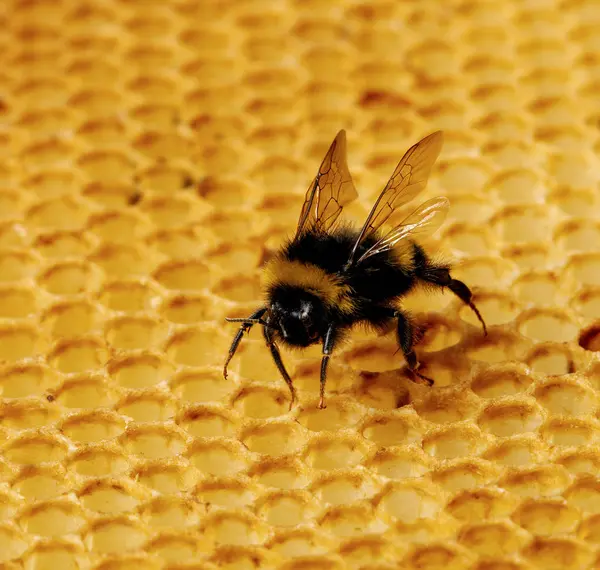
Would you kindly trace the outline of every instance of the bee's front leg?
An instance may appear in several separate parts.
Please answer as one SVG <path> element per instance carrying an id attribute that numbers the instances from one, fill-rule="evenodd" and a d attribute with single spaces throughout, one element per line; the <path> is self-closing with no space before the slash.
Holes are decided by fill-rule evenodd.
<path id="1" fill-rule="evenodd" d="M 255 312 L 246 319 L 230 319 L 230 321 L 237 322 L 243 322 L 233 340 L 229 350 L 228 356 L 224 365 L 223 372 L 224 377 L 226 380 L 228 375 L 227 370 L 229 364 L 236 352 L 245 332 L 249 332 L 252 327 L 255 323 L 254 321 L 261 319 L 266 312 L 268 308 L 261 308 Z"/>

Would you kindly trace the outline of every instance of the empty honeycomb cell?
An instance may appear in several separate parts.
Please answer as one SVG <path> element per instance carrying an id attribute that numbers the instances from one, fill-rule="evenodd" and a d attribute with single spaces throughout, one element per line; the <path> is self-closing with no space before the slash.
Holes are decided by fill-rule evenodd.
<path id="1" fill-rule="evenodd" d="M 38 172 L 43 169 L 64 166 L 74 153 L 73 146 L 64 140 L 55 136 L 40 142 L 35 142 L 24 148 L 21 152 L 21 158 L 33 167 L 33 169 Z M 42 220 L 46 217 L 42 214 L 39 220 Z"/>
<path id="2" fill-rule="evenodd" d="M 81 543 L 74 544 L 72 541 L 61 539 L 55 539 L 50 542 L 42 541 L 37 542 L 27 553 L 24 557 L 26 566 L 36 570 L 49 570 L 55 567 L 65 568 L 65 570 L 75 570 L 81 559 L 85 557 Z"/>
<path id="3" fill-rule="evenodd" d="M 61 426 L 61 432 L 72 441 L 83 443 L 89 443 L 109 440 L 118 436 L 125 430 L 125 421 L 118 415 L 113 412 L 103 411 L 83 412 L 79 414 L 73 415 L 63 422 Z"/>
<path id="4" fill-rule="evenodd" d="M 258 426 L 250 427 L 239 435 L 241 440 L 251 452 L 274 456 L 296 452 L 304 445 L 305 439 L 305 435 L 302 429 L 296 423 L 278 422 L 271 422 L 262 426 Z"/>
<path id="5" fill-rule="evenodd" d="M 127 394 L 121 401 L 117 403 L 116 408 L 120 414 L 127 416 L 135 421 L 143 422 L 160 421 L 166 421 L 172 418 L 176 415 L 176 402 L 170 395 L 159 389 L 149 389 L 139 393 Z"/>
<path id="6" fill-rule="evenodd" d="M 217 507 L 232 509 L 243 508 L 248 507 L 257 500 L 258 494 L 257 489 L 249 481 L 247 477 L 241 476 L 234 477 L 219 477 L 202 480 L 196 487 L 194 491 L 196 496 L 205 506 L 207 510 Z"/>
<path id="7" fill-rule="evenodd" d="M 543 422 L 543 414 L 537 405 L 530 401 L 519 398 L 519 399 L 504 400 L 498 403 L 494 403 L 486 407 L 482 412 L 478 421 L 479 426 L 485 431 L 497 436 L 503 437 L 537 430 Z"/>
<path id="8" fill-rule="evenodd" d="M 216 313 L 219 308 L 219 302 L 217 298 L 201 293 L 187 293 L 183 294 L 176 294 L 165 298 L 161 306 L 161 313 L 168 321 L 178 324 L 194 324 L 200 321 L 209 321 L 214 319 Z"/>
<path id="9" fill-rule="evenodd" d="M 17 398 L 37 395 L 40 396 L 48 389 L 56 386 L 59 381 L 55 372 L 51 368 L 35 363 L 21 363 L 23 364 L 8 365 L 3 367 L 0 373 L 0 388 L 2 396 L 6 398 Z"/>
<path id="10" fill-rule="evenodd" d="M 578 511 L 575 507 L 570 505 L 562 498 L 547 498 L 545 499 L 528 499 L 524 501 L 512 515 L 511 519 L 524 529 L 534 535 L 541 536 L 550 536 L 554 534 L 562 534 L 570 533 L 576 530 L 578 525 L 580 515 Z"/>
<path id="11" fill-rule="evenodd" d="M 37 428 L 53 424 L 59 417 L 59 411 L 45 403 L 33 401 L 22 401 L 16 400 L 7 402 L 2 406 L 2 419 L 0 423 L 3 427 L 18 430 Z"/>
<path id="12" fill-rule="evenodd" d="M 543 445 L 535 438 L 535 434 L 526 433 L 512 436 L 507 439 L 494 442 L 487 450 L 485 454 L 485 458 L 499 465 L 511 466 L 513 467 L 530 465 L 539 463 L 547 458 Z"/>
<path id="13" fill-rule="evenodd" d="M 570 374 L 576 371 L 573 355 L 570 349 L 563 343 L 558 344 L 548 343 L 544 343 L 536 346 L 526 355 L 524 359 L 534 372 L 540 374 L 559 375 Z"/>
<path id="14" fill-rule="evenodd" d="M 323 432 L 312 438 L 305 448 L 304 452 L 307 464 L 315 469 L 326 470 L 331 470 L 358 465 L 365 456 L 367 449 L 363 441 L 355 436 L 341 437 L 343 436 L 334 436 L 327 432 Z"/>
<path id="15" fill-rule="evenodd" d="M 571 255 L 567 262 L 564 274 L 568 279 L 580 285 L 595 286 L 600 283 L 599 275 L 600 257 L 597 253 L 583 253 Z"/>
<path id="16" fill-rule="evenodd" d="M 380 446 L 389 446 L 416 443 L 420 443 L 426 431 L 426 429 L 422 422 L 416 414 L 397 412 L 388 414 L 376 415 L 367 419 L 362 428 L 362 435 L 368 440 Z"/>
<path id="17" fill-rule="evenodd" d="M 412 570 L 440 570 L 444 568 L 451 570 L 468 567 L 469 563 L 473 557 L 468 553 L 454 544 L 432 543 L 434 544 L 418 545 L 413 548 L 411 553 L 405 557 L 403 563 Z"/>
<path id="18" fill-rule="evenodd" d="M 34 328 L 24 323 L 25 324 L 13 324 L 0 326 L 0 361 L 7 363 L 15 362 L 27 358 L 35 357 L 39 352 L 42 347 L 42 340 Z"/>
<path id="19" fill-rule="evenodd" d="M 197 540 L 189 536 L 171 531 L 165 531 L 155 537 L 144 546 L 144 551 L 151 554 L 157 554 L 160 560 L 165 562 L 182 563 L 191 562 L 197 558 L 198 548 Z"/>
<path id="20" fill-rule="evenodd" d="M 81 182 L 80 178 L 77 173 L 64 166 L 53 166 L 46 169 L 33 173 L 22 181 L 24 188 L 30 191 L 38 197 L 42 199 L 49 199 L 56 198 L 63 195 L 68 195 L 75 191 Z"/>
<path id="21" fill-rule="evenodd" d="M 75 375 L 66 380 L 57 388 L 50 392 L 53 398 L 66 408 L 86 408 L 91 409 L 111 406 L 116 399 L 116 395 L 110 390 L 106 384 L 105 378 L 102 374 L 96 373 L 84 373 Z"/>
<path id="22" fill-rule="evenodd" d="M 62 438 L 53 434 L 47 434 L 41 433 L 27 433 L 10 441 L 4 448 L 4 457 L 9 461 L 15 464 L 22 465 L 26 465 L 56 461 L 61 461 L 65 456 L 67 452 L 67 442 Z"/>
<path id="23" fill-rule="evenodd" d="M 497 522 L 484 522 L 467 525 L 462 528 L 459 535 L 459 543 L 476 553 L 492 557 L 502 556 L 518 552 L 527 542 L 529 538 L 528 534 L 515 525 L 505 521 L 499 521 Z"/>
<path id="24" fill-rule="evenodd" d="M 239 511 L 232 512 L 222 511 L 220 512 L 209 513 L 203 522 L 203 532 L 205 539 L 212 541 L 220 545 L 252 545 L 262 543 L 266 537 L 264 525 L 256 518 L 247 512 Z"/>
<path id="25" fill-rule="evenodd" d="M 15 528 L 14 523 L 5 523 L 0 526 L 0 562 L 5 563 L 18 558 L 27 550 L 28 546 L 27 535 Z"/>
<path id="26" fill-rule="evenodd" d="M 87 547 L 92 553 L 101 554 L 112 554 L 136 551 L 140 549 L 147 539 L 147 532 L 139 520 L 129 516 L 122 516 L 117 518 L 103 519 L 98 520 L 91 524 L 87 530 L 85 537 L 85 542 Z"/>
<path id="27" fill-rule="evenodd" d="M 599 424 L 595 421 L 590 419 L 560 418 L 552 418 L 543 426 L 542 431 L 543 435 L 552 445 L 565 447 L 574 446 L 579 446 L 596 441 L 599 435 Z"/>
<path id="28" fill-rule="evenodd" d="M 141 232 L 139 218 L 130 212 L 108 211 L 101 214 L 96 214 L 91 216 L 87 225 L 88 229 L 104 242 L 125 243 L 135 242 Z"/>
<path id="29" fill-rule="evenodd" d="M 404 448 L 386 449 L 380 450 L 364 464 L 373 470 L 378 474 L 393 480 L 401 480 L 407 478 L 417 478 L 422 476 L 429 472 L 432 463 L 430 457 L 416 447 L 402 447 Z"/>
<path id="30" fill-rule="evenodd" d="M 100 339 L 93 337 L 83 337 L 79 338 L 61 340 L 57 342 L 48 357 L 49 363 L 56 367 L 60 372 L 67 373 L 77 373 L 96 370 L 100 369 L 106 362 L 108 358 L 107 350 L 104 344 Z"/>
<path id="31" fill-rule="evenodd" d="M 525 273 L 520 276 L 515 282 L 513 286 L 518 299 L 521 301 L 538 305 L 552 306 L 558 297 L 560 284 L 559 276 L 552 272 L 548 272 L 534 271 L 536 272 Z"/>
<path id="32" fill-rule="evenodd" d="M 141 349 L 150 350 L 161 344 L 167 332 L 166 327 L 163 323 L 153 318 L 132 316 L 122 316 L 108 321 L 105 326 L 105 336 L 109 345 L 114 349 L 121 350 L 130 350 Z"/>
<path id="33" fill-rule="evenodd" d="M 182 330 L 172 335 L 168 340 L 166 344 L 166 354 L 175 364 L 190 366 L 201 366 L 221 364 L 226 353 L 227 349 L 228 340 L 220 328 L 211 323 L 205 326 L 190 327 Z"/>
<path id="34" fill-rule="evenodd" d="M 280 381 L 283 387 L 283 381 L 263 340 L 246 338 L 236 353 L 236 357 L 227 368 L 243 378 L 264 381 Z M 224 357 L 227 353 L 229 343 L 236 331 L 234 328 L 228 337 L 222 336 L 220 352 L 214 355 L 213 364 L 222 365 Z M 282 356 L 286 364 L 286 369 L 292 378 L 296 378 L 295 361 L 290 358 L 289 352 L 282 350 Z M 258 336 L 258 331 L 249 334 Z M 300 387 L 299 382 L 295 382 L 296 388 Z M 222 331 L 219 335 L 225 335 Z M 210 338 L 214 338 L 214 332 Z M 288 392 L 287 398 L 291 397 Z"/>
<path id="35" fill-rule="evenodd" d="M 501 479 L 498 484 L 503 488 L 510 492 L 523 497 L 533 497 L 537 496 L 544 497 L 556 495 L 564 491 L 569 482 L 569 475 L 563 467 L 557 465 L 549 464 L 531 467 L 527 466 L 511 469 Z"/>
<path id="36" fill-rule="evenodd" d="M 54 304 L 47 309 L 42 316 L 42 323 L 54 338 L 69 337 L 74 337 L 79 336 L 96 329 L 102 317 L 96 305 L 85 300 L 73 300 Z"/>
<path id="37" fill-rule="evenodd" d="M 364 499 L 371 498 L 375 493 L 375 487 L 373 478 L 364 474 L 362 470 L 356 469 L 349 470 L 337 471 L 333 473 L 322 473 L 313 480 L 310 490 L 320 501 L 324 505 L 337 505 L 352 504 Z"/>
<path id="38" fill-rule="evenodd" d="M 96 480 L 85 484 L 78 492 L 78 496 L 83 506 L 87 509 L 96 513 L 103 514 L 118 514 L 132 512 L 146 499 L 148 499 L 148 491 L 144 492 L 142 488 L 135 486 L 128 480 L 110 479 L 106 480 Z"/>
<path id="39" fill-rule="evenodd" d="M 97 274 L 91 264 L 78 260 L 68 261 L 58 262 L 51 266 L 39 275 L 37 279 L 39 285 L 48 292 L 55 295 L 73 295 L 86 292 L 90 292 L 96 288 L 97 284 Z"/>
<path id="40" fill-rule="evenodd" d="M 482 227 L 476 227 L 467 223 L 460 223 L 456 222 L 447 225 L 444 237 L 448 245 L 453 248 L 470 256 L 480 256 L 485 254 L 491 250 L 493 241 L 487 228 L 482 231 Z"/>
<path id="41" fill-rule="evenodd" d="M 323 431 L 336 431 L 355 424 L 360 420 L 360 412 L 358 407 L 354 404 L 346 400 L 342 400 L 336 401 L 330 396 L 328 400 L 327 408 L 323 410 L 311 406 L 304 409 L 298 414 L 297 421 L 308 430 L 316 432 Z"/>
<path id="42" fill-rule="evenodd" d="M 36 312 L 38 302 L 34 291 L 28 287 L 18 286 L 2 286 L 0 289 L 0 318 L 24 318 Z"/>
<path id="43" fill-rule="evenodd" d="M 586 514 L 590 513 L 597 514 L 600 509 L 600 485 L 595 477 L 583 476 L 565 491 L 564 495 L 569 505 L 577 509 L 581 512 Z"/>
<path id="44" fill-rule="evenodd" d="M 91 248 L 91 240 L 89 234 L 79 231 L 67 231 L 59 230 L 39 234 L 34 243 L 34 247 L 39 254 L 47 258 L 81 257 L 86 255 Z"/>
<path id="45" fill-rule="evenodd" d="M 191 462 L 200 472 L 208 475 L 221 476 L 228 476 L 240 473 L 246 470 L 249 464 L 249 459 L 244 450 L 241 443 L 237 441 L 223 438 L 216 438 L 211 440 L 205 441 L 201 439 L 197 440 L 188 447 L 187 454 Z"/>
<path id="46" fill-rule="evenodd" d="M 493 463 L 478 458 L 474 459 L 460 459 L 449 462 L 442 468 L 439 467 L 432 472 L 432 480 L 446 490 L 452 492 L 457 492 L 464 489 L 479 487 L 496 479 L 498 474 L 498 469 Z"/>
<path id="47" fill-rule="evenodd" d="M 27 211 L 25 222 L 27 226 L 39 230 L 77 230 L 84 226 L 87 220 L 87 213 L 83 205 L 69 196 L 64 196 L 41 202 Z"/>
<path id="48" fill-rule="evenodd" d="M 567 567 L 587 567 L 593 560 L 593 552 L 586 544 L 570 537 L 540 537 L 534 539 L 523 551 L 524 558 L 538 567 L 542 567 L 551 570 Z"/>
<path id="49" fill-rule="evenodd" d="M 9 221 L 0 223 L 0 249 L 19 248 L 28 244 L 30 239 L 30 237 L 25 227 L 20 223 L 13 221 Z"/>
<path id="50" fill-rule="evenodd" d="M 526 204 L 535 203 L 544 197 L 544 189 L 540 180 L 531 170 L 522 169 L 507 171 L 502 172 L 489 183 L 491 188 L 505 204 Z"/>
<path id="51" fill-rule="evenodd" d="M 117 311 L 128 312 L 135 312 L 151 309 L 159 298 L 159 294 L 155 286 L 151 280 L 135 278 L 135 277 L 114 280 L 105 284 L 99 294 L 99 299 L 102 304 L 108 308 Z"/>
<path id="52" fill-rule="evenodd" d="M 155 272 L 154 277 L 158 283 L 170 290 L 197 291 L 202 291 L 208 286 L 212 278 L 212 272 L 209 265 L 200 260 L 188 260 L 184 261 L 175 261 L 162 264 Z"/>
<path id="53" fill-rule="evenodd" d="M 502 365 L 497 366 L 485 367 L 475 376 L 471 382 L 471 388 L 475 394 L 483 398 L 495 398 L 503 396 L 512 396 L 527 391 L 534 380 L 534 378 L 530 371 L 523 365 Z"/>
<path id="54" fill-rule="evenodd" d="M 447 512 L 461 521 L 478 522 L 485 520 L 500 520 L 505 518 L 511 514 L 517 506 L 517 498 L 502 489 L 492 486 L 488 486 L 463 491 L 454 496 L 448 504 L 446 508 Z"/>
<path id="55" fill-rule="evenodd" d="M 566 380 L 555 380 L 547 383 L 538 387 L 536 391 L 536 398 L 550 412 L 554 414 L 570 415 L 575 416 L 588 416 L 593 414 L 597 407 L 596 397 L 594 392 L 588 387 L 582 383 L 570 382 Z"/>
<path id="56" fill-rule="evenodd" d="M 378 499 L 378 507 L 383 516 L 406 523 L 412 523 L 421 518 L 434 519 L 443 510 L 443 494 L 438 486 L 428 483 L 425 479 L 413 480 L 390 482 L 383 488 Z"/>
<path id="57" fill-rule="evenodd" d="M 195 370 L 183 370 L 172 376 L 170 380 L 170 384 L 174 394 L 184 402 L 217 402 L 225 399 L 235 388 L 234 381 L 223 379 L 222 369 L 218 368 L 202 368 Z M 286 411 L 290 406 L 286 405 Z"/>
<path id="58" fill-rule="evenodd" d="M 321 528 L 339 539 L 360 536 L 363 530 L 369 534 L 383 527 L 383 523 L 376 518 L 371 506 L 363 502 L 353 505 L 333 506 L 326 510 L 319 520 L 318 523 Z"/>
<path id="59" fill-rule="evenodd" d="M 588 327 L 580 332 L 578 343 L 583 349 L 594 352 L 597 352 L 600 348 L 598 340 L 598 336 L 599 328 L 597 324 L 595 324 L 590 327 Z"/>
<path id="60" fill-rule="evenodd" d="M 358 537 L 343 542 L 338 551 L 346 564 L 366 569 L 370 568 L 369 564 L 375 564 L 375 568 L 379 567 L 384 570 L 385 566 L 382 567 L 376 564 L 382 560 L 394 560 L 395 550 L 393 544 L 383 538 L 377 537 Z"/>
<path id="61" fill-rule="evenodd" d="M 430 456 L 442 459 L 450 459 L 468 456 L 476 454 L 483 447 L 485 440 L 484 435 L 474 426 L 468 425 L 449 426 L 435 429 L 428 432 L 423 441 L 423 448 Z"/>
<path id="62" fill-rule="evenodd" d="M 258 275 L 249 276 L 243 273 L 223 279 L 215 284 L 214 290 L 216 294 L 230 301 L 238 303 L 245 303 L 256 302 L 257 304 L 261 303 L 263 290 L 260 279 Z"/>
<path id="63" fill-rule="evenodd" d="M 148 462 L 139 466 L 134 470 L 133 475 L 137 481 L 149 488 L 161 494 L 175 494 L 189 492 L 196 482 L 196 476 L 190 467 L 187 462 L 174 460 L 171 458 L 160 460 L 156 460 Z"/>
<path id="64" fill-rule="evenodd" d="M 115 476 L 121 475 L 127 472 L 130 467 L 130 461 L 118 447 L 112 442 L 109 443 L 89 444 L 71 454 L 68 460 L 68 467 L 71 472 L 84 477 L 92 477 Z"/>
<path id="65" fill-rule="evenodd" d="M 398 345 L 394 338 L 380 338 L 377 343 L 371 339 L 361 343 L 356 343 L 349 351 L 344 354 L 344 360 L 354 369 L 373 372 L 381 372 L 396 369 L 401 367 L 403 363 L 400 356 L 397 352 Z"/>
<path id="66" fill-rule="evenodd" d="M 423 397 L 413 403 L 415 409 L 419 416 L 423 419 L 436 424 L 444 424 L 456 422 L 473 416 L 479 406 L 479 401 L 470 392 L 445 390 L 436 392 L 432 391 L 423 395 Z M 452 401 L 452 410 L 448 404 Z"/>
<path id="67" fill-rule="evenodd" d="M 189 434 L 193 437 L 231 437 L 236 435 L 235 415 L 220 410 L 212 406 L 204 405 L 206 406 L 195 406 L 184 410 L 176 420 L 177 424 Z"/>
<path id="68" fill-rule="evenodd" d="M 312 517 L 310 501 L 306 494 L 295 491 L 276 491 L 263 496 L 258 505 L 258 515 L 272 525 L 276 527 L 295 527 L 309 521 Z"/>
<path id="69" fill-rule="evenodd" d="M 66 475 L 64 470 L 61 465 L 54 464 L 45 465 L 32 465 L 24 464 L 14 476 L 11 483 L 12 489 L 23 497 L 32 502 L 39 501 L 44 501 L 56 498 L 64 494 L 72 483 L 72 478 Z"/>
<path id="70" fill-rule="evenodd" d="M 85 526 L 86 520 L 81 508 L 78 504 L 72 501 L 59 499 L 55 500 L 43 502 L 33 505 L 20 514 L 18 518 L 21 527 L 30 534 L 47 537 L 77 533 Z"/>
<path id="71" fill-rule="evenodd" d="M 146 242 L 148 246 L 173 259 L 187 259 L 198 255 L 209 247 L 215 240 L 211 234 L 207 231 L 200 232 L 196 231 L 192 228 L 179 228 L 175 229 L 168 229 L 156 232 L 149 236 Z"/>
<path id="72" fill-rule="evenodd" d="M 249 473 L 257 482 L 268 487 L 272 487 L 280 489 L 297 489 L 305 487 L 307 483 L 307 475 L 303 464 L 299 461 L 293 458 L 284 456 L 280 458 L 267 458 L 262 460 L 253 466 Z"/>
<path id="73" fill-rule="evenodd" d="M 128 452 L 138 456 L 142 459 L 158 459 L 170 457 L 175 457 L 183 453 L 186 448 L 186 438 L 180 431 L 173 426 L 166 425 L 155 426 L 151 424 L 147 426 L 139 425 L 126 430 L 120 437 L 123 446 Z"/>
<path id="74" fill-rule="evenodd" d="M 591 321 L 600 320 L 600 290 L 593 288 L 588 288 L 575 295 L 571 302 L 571 307 L 577 312 L 579 317 Z M 592 344 L 595 348 L 595 343 L 596 335 L 594 326 L 591 326 L 591 335 L 580 334 L 579 342 L 581 347 L 583 338 L 586 345 Z M 590 339 L 592 342 L 588 343 Z"/>
<path id="75" fill-rule="evenodd" d="M 110 278 L 119 278 L 142 275 L 147 273 L 148 269 L 152 267 L 152 259 L 142 253 L 139 247 L 135 247 L 128 244 L 114 244 L 107 243 L 99 247 L 99 248 L 88 258 L 103 270 L 104 274 Z"/>
<path id="76" fill-rule="evenodd" d="M 0 252 L 0 282 L 11 282 L 29 278 L 33 276 L 36 271 L 37 256 L 31 253 L 20 249 L 7 249 Z"/>
<path id="77" fill-rule="evenodd" d="M 501 324 L 507 324 L 513 321 L 519 313 L 520 306 L 513 300 L 505 294 L 496 294 L 490 293 L 475 295 L 474 300 L 481 314 L 485 315 L 485 319 L 487 326 L 491 326 Z M 479 326 L 479 321 L 473 313 L 468 307 L 461 307 L 460 312 L 460 318 L 473 326 Z"/>
<path id="78" fill-rule="evenodd" d="M 130 180 L 132 178 L 134 170 L 134 164 L 129 158 L 121 152 L 114 150 L 100 150 L 81 155 L 77 162 L 83 173 L 87 176 L 90 181 L 112 184 Z"/>
<path id="79" fill-rule="evenodd" d="M 270 386 L 252 385 L 245 385 L 237 394 L 234 401 L 234 408 L 247 417 L 257 419 L 263 419 L 271 417 L 283 415 L 289 411 L 289 395 L 285 390 Z"/>
<path id="80" fill-rule="evenodd" d="M 156 529 L 162 529 L 169 528 L 175 530 L 181 530 L 192 527 L 198 523 L 200 512 L 199 506 L 191 500 L 173 496 L 171 497 L 157 497 L 146 503 L 141 512 L 142 515 L 150 526 Z"/>

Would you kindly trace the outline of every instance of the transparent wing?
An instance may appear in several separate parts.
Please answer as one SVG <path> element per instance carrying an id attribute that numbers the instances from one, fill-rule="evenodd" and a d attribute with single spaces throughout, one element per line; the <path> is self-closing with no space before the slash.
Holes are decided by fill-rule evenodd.
<path id="1" fill-rule="evenodd" d="M 377 230 L 383 226 L 395 211 L 414 199 L 426 186 L 432 168 L 441 150 L 443 142 L 443 135 L 440 130 L 429 135 L 413 146 L 407 151 L 400 161 L 391 177 L 372 209 L 363 227 L 355 244 L 348 263 L 353 265 L 357 251 L 363 241 L 374 234 Z"/>
<path id="2" fill-rule="evenodd" d="M 411 214 L 407 217 L 397 226 L 392 229 L 363 254 L 356 263 L 358 265 L 366 259 L 372 256 L 391 249 L 395 249 L 400 252 L 405 247 L 411 244 L 411 240 L 418 237 L 423 238 L 433 234 L 443 223 L 447 215 L 449 208 L 449 200 L 444 197 L 437 197 L 423 203 Z"/>
<path id="3" fill-rule="evenodd" d="M 358 196 L 347 165 L 346 148 L 346 133 L 342 129 L 336 136 L 323 160 L 315 178 L 309 187 L 306 196 L 301 212 L 296 233 L 296 239 L 308 228 L 327 232 L 337 220 L 344 206 L 352 201 Z"/>

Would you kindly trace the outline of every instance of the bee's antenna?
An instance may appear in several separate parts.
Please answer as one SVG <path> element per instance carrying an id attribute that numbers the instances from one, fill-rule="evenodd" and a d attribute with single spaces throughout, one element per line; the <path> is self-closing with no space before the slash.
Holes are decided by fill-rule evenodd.
<path id="1" fill-rule="evenodd" d="M 259 324 L 264 326 L 270 329 L 274 329 L 274 327 L 262 319 L 236 318 L 226 318 L 225 320 L 228 322 L 238 322 L 251 325 L 255 324 Z"/>

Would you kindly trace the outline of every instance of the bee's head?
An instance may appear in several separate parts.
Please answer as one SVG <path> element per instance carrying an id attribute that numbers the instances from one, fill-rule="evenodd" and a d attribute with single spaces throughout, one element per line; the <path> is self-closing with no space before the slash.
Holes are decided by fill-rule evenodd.
<path id="1" fill-rule="evenodd" d="M 286 343 L 292 346 L 306 347 L 319 341 L 324 334 L 327 326 L 326 308 L 319 297 L 301 288 L 290 287 L 272 289 L 270 296 L 269 323 L 277 331 L 277 335 Z"/>

